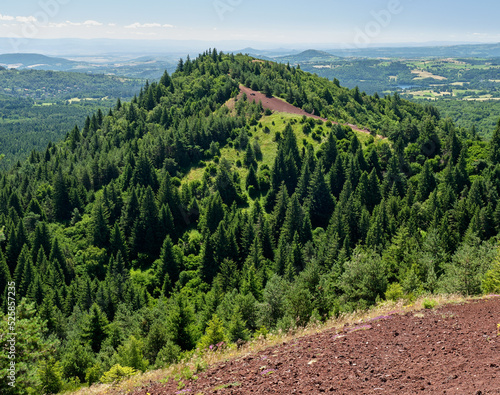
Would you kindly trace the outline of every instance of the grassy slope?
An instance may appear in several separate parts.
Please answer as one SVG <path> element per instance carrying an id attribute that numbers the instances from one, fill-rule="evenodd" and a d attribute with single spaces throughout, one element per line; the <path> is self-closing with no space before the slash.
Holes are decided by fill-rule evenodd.
<path id="1" fill-rule="evenodd" d="M 263 160 L 259 162 L 259 167 L 266 165 L 271 169 L 277 153 L 277 142 L 274 141 L 276 132 L 283 132 L 287 123 L 292 122 L 292 126 L 297 138 L 298 146 L 300 150 L 304 147 L 304 142 L 311 143 L 317 152 L 321 143 L 312 138 L 312 132 L 308 136 L 302 132 L 303 123 L 300 123 L 302 116 L 292 114 L 275 112 L 271 115 L 262 117 L 259 124 L 250 130 L 251 136 L 249 136 L 251 143 L 254 139 L 258 139 L 263 155 Z M 221 150 L 221 155 L 220 159 L 225 158 L 230 164 L 236 168 L 242 181 L 242 187 L 244 190 L 244 181 L 248 173 L 248 169 L 243 166 L 239 168 L 235 166 L 238 159 L 243 162 L 244 152 L 234 147 L 226 147 Z M 185 182 L 197 180 L 201 180 L 205 169 L 204 167 L 197 167 L 192 169 L 183 180 Z M 354 131 L 361 143 L 365 145 L 369 142 L 371 136 L 365 133 Z M 314 131 L 318 132 L 321 127 L 323 130 L 322 143 L 326 140 L 328 129 L 324 123 L 322 125 L 315 125 Z M 270 129 L 270 133 L 265 133 L 264 130 L 266 126 Z M 380 138 L 375 138 L 375 143 L 382 141 Z M 207 161 L 207 166 L 214 161 Z"/>

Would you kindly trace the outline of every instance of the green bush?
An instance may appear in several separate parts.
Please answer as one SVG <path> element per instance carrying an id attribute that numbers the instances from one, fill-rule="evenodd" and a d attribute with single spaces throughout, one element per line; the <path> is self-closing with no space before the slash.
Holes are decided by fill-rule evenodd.
<path id="1" fill-rule="evenodd" d="M 212 350 L 218 347 L 222 342 L 227 343 L 227 340 L 223 323 L 215 314 L 208 324 L 205 333 L 201 338 L 197 346 L 199 348 L 202 350 L 210 349 Z"/>
<path id="2" fill-rule="evenodd" d="M 122 345 L 118 349 L 118 354 L 117 361 L 123 365 L 131 367 L 138 370 L 145 371 L 148 365 L 148 361 L 143 358 L 143 353 L 144 345 L 142 341 L 137 339 L 133 336 L 129 336 L 131 337 Z"/>
<path id="3" fill-rule="evenodd" d="M 135 375 L 138 373 L 134 368 L 128 367 L 124 367 L 119 364 L 116 364 L 108 371 L 104 373 L 101 377 L 99 381 L 103 383 L 114 383 Z"/>
<path id="4" fill-rule="evenodd" d="M 89 386 L 99 381 L 99 379 L 102 375 L 103 374 L 101 365 L 98 362 L 90 367 L 86 370 L 86 381 L 88 382 Z"/>
<path id="5" fill-rule="evenodd" d="M 404 295 L 402 286 L 398 283 L 393 283 L 388 286 L 386 293 L 385 291 L 385 296 L 386 300 L 396 301 L 403 298 Z"/>
<path id="6" fill-rule="evenodd" d="M 423 305 L 425 309 L 433 309 L 437 304 L 438 303 L 434 300 L 426 299 L 423 301 Z"/>
<path id="7" fill-rule="evenodd" d="M 500 260 L 496 261 L 491 270 L 486 273 L 481 285 L 483 293 L 486 294 L 496 293 L 500 293 Z"/>
<path id="8" fill-rule="evenodd" d="M 45 394 L 55 394 L 61 391 L 63 385 L 62 376 L 62 369 L 60 365 L 59 361 L 55 361 L 52 357 L 49 360 L 41 362 L 39 368 L 38 375 L 40 379 L 42 392 Z"/>
<path id="9" fill-rule="evenodd" d="M 179 358 L 181 354 L 181 348 L 176 344 L 169 339 L 166 344 L 159 352 L 156 358 L 155 365 L 159 368 L 161 368 L 177 362 L 178 362 Z"/>

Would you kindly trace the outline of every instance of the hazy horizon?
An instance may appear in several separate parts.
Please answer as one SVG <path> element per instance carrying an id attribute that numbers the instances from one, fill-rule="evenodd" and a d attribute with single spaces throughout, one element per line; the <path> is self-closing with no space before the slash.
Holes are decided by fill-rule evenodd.
<path id="1" fill-rule="evenodd" d="M 105 2 L 94 0 L 89 0 L 84 3 L 73 0 L 26 0 L 21 3 L 11 2 L 0 5 L 0 37 L 9 38 L 18 52 L 24 52 L 20 45 L 28 39 L 59 39 L 66 38 L 89 39 L 116 39 L 153 41 L 159 40 L 194 41 L 210 43 L 232 42 L 247 46 L 261 45 L 261 49 L 285 47 L 304 48 L 312 45 L 316 48 L 405 46 L 429 43 L 500 43 L 500 28 L 496 22 L 496 16 L 500 10 L 500 2 L 483 1 L 472 4 L 464 0 L 443 0 L 437 3 L 426 0 L 415 2 L 411 0 L 360 0 L 356 2 L 344 2 L 319 0 L 311 2 L 285 1 L 266 2 L 261 0 L 193 0 L 186 2 L 144 0 L 138 3 L 130 0 Z"/>

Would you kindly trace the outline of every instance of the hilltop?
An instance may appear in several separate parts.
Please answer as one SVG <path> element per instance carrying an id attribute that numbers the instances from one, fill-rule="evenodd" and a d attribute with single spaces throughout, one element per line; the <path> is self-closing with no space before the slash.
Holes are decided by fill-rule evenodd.
<path id="1" fill-rule="evenodd" d="M 309 62 L 321 62 L 336 61 L 340 59 L 340 57 L 324 51 L 310 49 L 299 53 L 290 55 L 282 56 L 274 58 L 275 61 L 282 62 L 284 63 L 289 62 L 293 64 L 297 64 Z"/>
<path id="2" fill-rule="evenodd" d="M 240 344 L 265 334 L 291 331 L 370 307 L 383 300 L 414 300 L 420 296 L 441 293 L 479 294 L 498 292 L 499 257 L 495 241 L 500 227 L 500 123 L 491 141 L 483 141 L 471 130 L 458 128 L 431 106 L 412 103 L 395 94 L 382 97 L 347 88 L 289 65 L 210 50 L 193 59 L 180 59 L 174 73 L 165 72 L 158 81 L 147 82 L 129 102 L 118 99 L 112 108 L 100 109 L 67 132 L 64 142 L 49 143 L 43 152 L 31 151 L 26 161 L 0 173 L 0 288 L 14 280 L 18 305 L 18 379 L 14 393 L 72 390 L 98 382 L 107 382 L 142 371 L 168 366 L 201 350 L 209 350 L 221 344 Z M 7 329 L 7 295 L 1 294 L 2 330 Z M 0 349 L 0 364 L 8 361 L 7 353 Z"/>

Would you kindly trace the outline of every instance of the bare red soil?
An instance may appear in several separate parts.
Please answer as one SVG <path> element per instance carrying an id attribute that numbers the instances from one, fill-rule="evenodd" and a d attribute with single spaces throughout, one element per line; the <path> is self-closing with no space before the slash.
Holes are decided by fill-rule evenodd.
<path id="1" fill-rule="evenodd" d="M 213 367 L 198 375 L 198 380 L 186 381 L 183 389 L 179 390 L 176 381 L 171 379 L 167 384 L 154 384 L 136 391 L 135 395 L 184 394 L 317 394 L 323 393 L 356 394 L 413 394 L 417 393 L 434 394 L 500 394 L 500 338 L 497 334 L 497 326 L 500 322 L 500 298 L 496 297 L 459 305 L 448 305 L 439 309 L 401 315 L 397 313 L 376 318 L 353 327 L 346 327 L 339 333 L 332 330 L 318 334 L 293 340 L 257 353 Z"/>
<path id="2" fill-rule="evenodd" d="M 287 102 L 277 98 L 273 97 L 269 98 L 262 93 L 257 91 L 252 90 L 240 84 L 240 91 L 241 93 L 239 97 L 244 93 L 247 95 L 249 101 L 253 101 L 257 102 L 261 101 L 264 109 L 269 109 L 273 111 L 294 114 L 313 118 L 322 120 L 326 122 L 328 120 L 314 114 L 310 114 L 303 110 Z M 355 125 L 351 124 L 344 124 L 350 127 L 354 130 L 360 132 L 370 134 L 369 130 L 360 128 Z M 384 139 L 386 138 L 382 136 L 377 137 Z M 333 122 L 331 123 L 338 124 L 337 122 Z"/>

